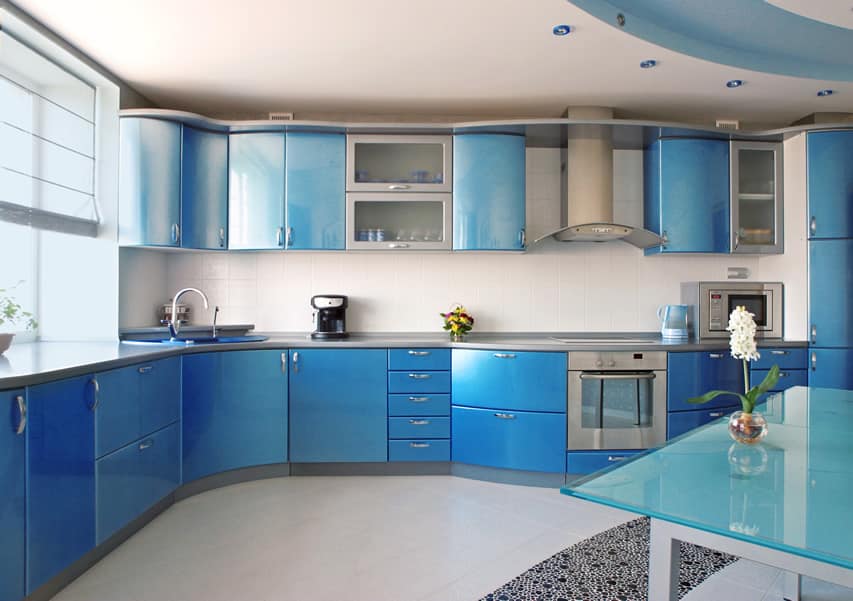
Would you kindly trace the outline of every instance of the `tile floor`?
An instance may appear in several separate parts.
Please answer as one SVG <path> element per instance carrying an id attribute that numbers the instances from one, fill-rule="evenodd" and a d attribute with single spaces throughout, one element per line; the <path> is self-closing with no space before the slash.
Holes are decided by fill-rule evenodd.
<path id="1" fill-rule="evenodd" d="M 252 482 L 210 491 L 175 504 L 53 599 L 67 601 L 474 601 L 546 557 L 590 535 L 635 517 L 631 514 L 563 496 L 555 490 L 490 483 L 447 476 L 386 477 L 293 477 Z M 718 573 L 688 595 L 687 601 L 779 601 L 779 570 L 741 561 Z M 853 599 L 853 590 L 837 591 L 809 581 L 806 599 L 837 601 Z"/>

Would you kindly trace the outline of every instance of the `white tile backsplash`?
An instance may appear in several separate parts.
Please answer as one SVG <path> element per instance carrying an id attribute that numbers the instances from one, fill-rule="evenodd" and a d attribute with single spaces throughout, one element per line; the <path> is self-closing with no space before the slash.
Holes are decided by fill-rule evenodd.
<path id="1" fill-rule="evenodd" d="M 165 253 L 167 288 L 162 302 L 181 286 L 196 285 L 207 293 L 213 305 L 221 306 L 220 323 L 249 322 L 266 331 L 308 331 L 313 329 L 310 297 L 314 294 L 349 294 L 348 327 L 351 331 L 407 331 L 440 332 L 441 322 L 438 312 L 463 302 L 477 319 L 475 331 L 655 331 L 658 327 L 656 312 L 658 305 L 680 302 L 680 282 L 698 280 L 725 280 L 728 267 L 747 267 L 753 280 L 763 279 L 763 262 L 769 262 L 772 279 L 803 286 L 806 280 L 803 244 L 790 240 L 791 256 L 774 257 L 694 255 L 644 256 L 644 252 L 624 243 L 562 243 L 547 239 L 524 253 L 477 252 L 455 253 L 313 252 Z M 528 149 L 527 202 L 529 241 L 559 226 L 560 152 L 547 149 Z M 618 198 L 617 212 L 632 222 L 642 218 L 642 157 L 639 151 L 620 151 L 615 163 Z M 123 308 L 122 325 L 149 324 L 151 311 L 129 301 Z M 789 337 L 805 337 L 804 318 L 787 318 Z M 788 291 L 787 312 L 806 312 L 801 295 Z M 198 298 L 190 295 L 184 298 L 193 308 L 196 322 L 209 322 Z M 802 193 L 785 177 L 789 193 L 787 203 L 802 204 Z M 133 268 L 138 261 L 123 263 L 122 268 Z M 799 220 L 801 211 L 791 210 L 791 216 Z"/>

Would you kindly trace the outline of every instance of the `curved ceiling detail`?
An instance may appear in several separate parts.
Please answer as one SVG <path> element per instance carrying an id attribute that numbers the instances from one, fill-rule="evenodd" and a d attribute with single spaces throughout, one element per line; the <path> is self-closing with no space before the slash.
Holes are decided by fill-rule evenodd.
<path id="1" fill-rule="evenodd" d="M 758 71 L 806 78 L 839 81 L 853 81 L 853 30 L 804 17 L 794 12 L 797 2 L 787 1 L 784 9 L 762 0 L 716 0 L 712 2 L 687 2 L 675 0 L 646 0 L 642 3 L 629 0 L 568 0 L 574 5 L 601 20 L 630 34 L 680 53 L 714 62 Z M 617 24 L 617 16 L 621 13 L 624 17 L 624 25 Z"/>

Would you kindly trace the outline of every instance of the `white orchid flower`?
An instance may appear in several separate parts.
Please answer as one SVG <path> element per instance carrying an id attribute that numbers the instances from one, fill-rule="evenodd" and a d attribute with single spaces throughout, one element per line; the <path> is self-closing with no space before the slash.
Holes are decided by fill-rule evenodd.
<path id="1" fill-rule="evenodd" d="M 755 339 L 757 328 L 754 318 L 754 314 L 749 312 L 743 307 L 737 307 L 731 312 L 727 329 L 730 333 L 730 342 L 731 356 L 737 359 L 742 359 L 747 361 L 751 361 L 759 359 L 760 355 L 757 350 Z"/>

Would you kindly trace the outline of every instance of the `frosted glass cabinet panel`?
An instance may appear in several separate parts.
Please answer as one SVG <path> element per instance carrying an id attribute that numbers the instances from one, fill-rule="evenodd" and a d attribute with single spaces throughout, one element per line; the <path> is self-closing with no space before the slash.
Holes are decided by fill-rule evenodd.
<path id="1" fill-rule="evenodd" d="M 452 136 L 354 135 L 349 135 L 347 139 L 347 191 L 391 191 L 451 192 L 452 187 Z"/>
<path id="2" fill-rule="evenodd" d="M 783 249 L 782 147 L 779 143 L 745 142 L 732 142 L 730 154 L 731 166 L 731 252 L 736 253 L 781 253 Z"/>
<path id="3" fill-rule="evenodd" d="M 448 194 L 403 193 L 347 193 L 347 249 L 400 250 L 449 250 L 451 246 L 452 195 Z"/>

